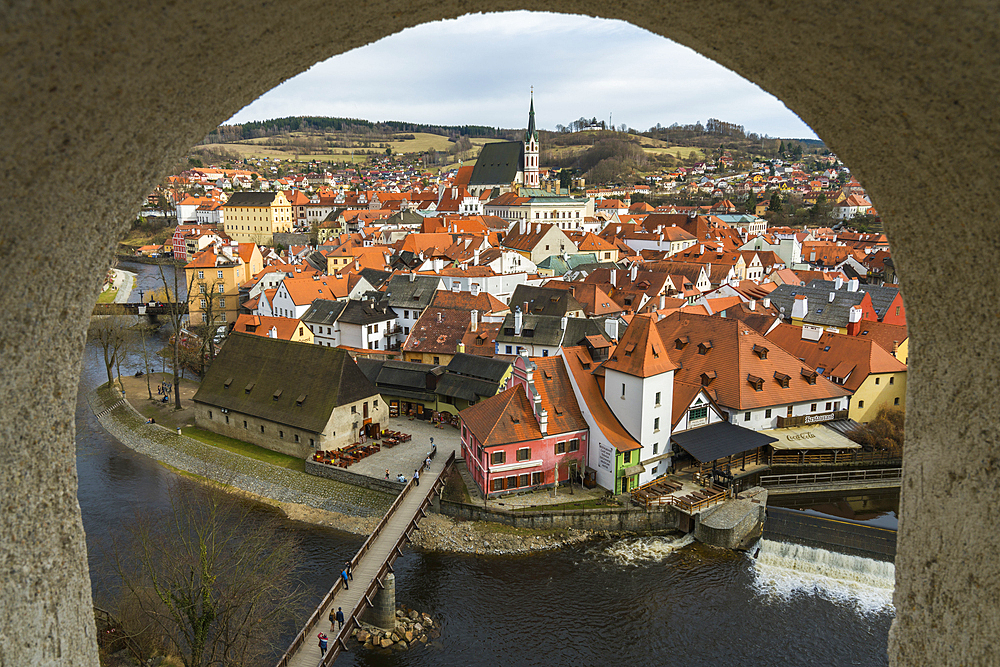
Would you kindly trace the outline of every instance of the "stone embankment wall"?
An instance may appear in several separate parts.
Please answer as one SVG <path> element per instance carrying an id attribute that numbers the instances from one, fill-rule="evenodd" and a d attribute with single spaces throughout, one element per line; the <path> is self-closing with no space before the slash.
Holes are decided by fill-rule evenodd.
<path id="1" fill-rule="evenodd" d="M 351 472 L 346 469 L 317 462 L 306 458 L 305 465 L 305 473 L 377 491 L 395 496 L 402 492 L 405 484 L 399 482 L 374 478 Z"/>
<path id="2" fill-rule="evenodd" d="M 754 487 L 740 493 L 740 499 L 732 499 L 701 513 L 697 520 L 694 535 L 698 541 L 711 546 L 732 549 L 737 548 L 749 537 L 760 533 L 765 519 L 767 491 L 759 487 Z"/>
<path id="3" fill-rule="evenodd" d="M 679 512 L 671 507 L 647 512 L 641 508 L 605 508 L 570 510 L 530 511 L 510 511 L 489 509 L 474 505 L 441 500 L 437 509 L 441 514 L 467 521 L 488 521 L 525 529 L 563 529 L 570 528 L 595 531 L 630 532 L 656 532 L 679 529 Z"/>

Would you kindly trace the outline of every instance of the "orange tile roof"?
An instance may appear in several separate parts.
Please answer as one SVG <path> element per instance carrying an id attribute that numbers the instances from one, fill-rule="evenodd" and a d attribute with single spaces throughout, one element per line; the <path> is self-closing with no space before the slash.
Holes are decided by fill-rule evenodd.
<path id="1" fill-rule="evenodd" d="M 467 312 L 476 309 L 482 314 L 505 312 L 509 310 L 508 306 L 491 295 L 482 291 L 474 297 L 471 292 L 465 291 L 437 290 L 432 298 L 431 307 L 463 310 Z"/>
<path id="2" fill-rule="evenodd" d="M 666 347 L 655 326 L 653 316 L 637 315 L 632 320 L 611 356 L 603 365 L 607 369 L 614 370 L 638 377 L 645 378 L 676 369 L 676 365 L 669 358 Z"/>
<path id="3" fill-rule="evenodd" d="M 309 277 L 285 278 L 282 282 L 292 301 L 298 305 L 310 304 L 315 300 L 320 298 L 334 300 L 346 298 L 350 290 L 347 278 L 324 277 L 318 280 Z"/>
<path id="4" fill-rule="evenodd" d="M 595 424 L 605 439 L 620 452 L 630 451 L 641 448 L 640 443 L 633 438 L 621 424 L 608 405 L 593 371 L 597 366 L 590 355 L 588 348 L 584 346 L 564 347 L 560 353 L 564 358 L 575 385 L 587 407 Z M 598 437 L 598 434 L 591 433 L 591 438 Z"/>
<path id="5" fill-rule="evenodd" d="M 588 427 L 575 397 L 569 375 L 562 358 L 558 355 L 549 357 L 532 357 L 530 361 L 536 365 L 533 374 L 533 382 L 539 394 L 541 408 L 547 411 L 548 421 L 547 431 L 549 435 L 584 430 Z"/>
<path id="6" fill-rule="evenodd" d="M 668 354 L 677 367 L 675 378 L 684 382 L 703 383 L 702 373 L 717 374 L 705 387 L 717 393 L 717 401 L 725 407 L 743 410 L 847 396 L 851 392 L 819 376 L 812 385 L 801 372 L 812 372 L 804 363 L 742 322 L 725 318 L 704 316 L 685 313 L 674 313 L 655 325 L 661 337 L 669 345 Z M 784 388 L 776 378 L 776 374 L 789 376 L 788 388 Z M 755 378 L 761 380 L 759 392 L 750 380 Z M 683 342 L 678 350 L 678 338 Z M 761 358 L 761 349 L 767 349 Z"/>
<path id="7" fill-rule="evenodd" d="M 276 339 L 291 340 L 301 323 L 298 319 L 282 317 L 259 316 L 250 314 L 240 314 L 235 324 L 234 331 L 260 336 L 268 337 L 272 327 L 276 329 Z"/>
<path id="8" fill-rule="evenodd" d="M 473 433 L 478 441 L 485 447 L 537 440 L 543 437 L 533 413 L 532 406 L 527 397 L 523 385 L 519 385 L 484 400 L 460 412 L 463 423 Z"/>

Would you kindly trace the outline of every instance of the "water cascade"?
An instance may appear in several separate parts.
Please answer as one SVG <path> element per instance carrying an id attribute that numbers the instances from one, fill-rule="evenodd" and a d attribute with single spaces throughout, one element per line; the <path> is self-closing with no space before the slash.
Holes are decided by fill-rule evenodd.
<path id="1" fill-rule="evenodd" d="M 763 595 L 787 599 L 797 594 L 814 594 L 839 602 L 851 603 L 864 612 L 893 611 L 892 600 L 894 585 L 894 564 L 790 543 L 762 540 L 750 551 L 751 555 L 759 547 L 760 551 L 753 563 L 756 571 L 755 588 Z"/>

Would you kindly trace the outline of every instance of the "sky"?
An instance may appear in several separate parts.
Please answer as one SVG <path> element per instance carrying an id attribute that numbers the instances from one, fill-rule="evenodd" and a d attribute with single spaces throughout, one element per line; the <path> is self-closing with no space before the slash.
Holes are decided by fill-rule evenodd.
<path id="1" fill-rule="evenodd" d="M 712 118 L 744 125 L 747 131 L 781 138 L 817 138 L 814 132 L 776 98 L 736 74 L 688 48 L 625 22 L 572 15 L 521 11 L 472 15 L 417 26 L 325 61 L 278 86 L 237 113 L 229 123 L 301 115 L 359 118 L 373 121 L 394 120 L 445 125 L 471 124 L 512 128 L 526 127 L 529 98 L 533 86 L 537 126 L 553 130 L 581 117 L 600 119 L 644 131 L 655 125 L 687 124 Z M 661 63 L 663 67 L 646 67 L 644 63 Z"/>

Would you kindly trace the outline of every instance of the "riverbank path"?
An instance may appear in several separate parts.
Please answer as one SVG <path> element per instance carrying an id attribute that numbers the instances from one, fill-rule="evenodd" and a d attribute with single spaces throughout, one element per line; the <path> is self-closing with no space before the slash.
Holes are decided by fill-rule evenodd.
<path id="1" fill-rule="evenodd" d="M 334 584 L 280 660 L 277 667 L 314 667 L 332 664 L 341 650 L 347 650 L 347 641 L 361 614 L 371 606 L 386 574 L 392 571 L 392 564 L 401 553 L 401 549 L 417 526 L 435 494 L 439 493 L 455 457 L 453 452 L 447 459 L 442 455 L 432 459 L 430 467 L 422 471 L 420 485 L 410 481 L 351 561 L 353 577 L 346 588 L 339 571 L 329 573 L 334 578 Z M 342 630 L 328 631 L 329 615 L 339 607 L 344 610 L 346 622 Z M 317 636 L 320 631 L 329 635 L 329 647 L 326 656 L 321 656 Z"/>

